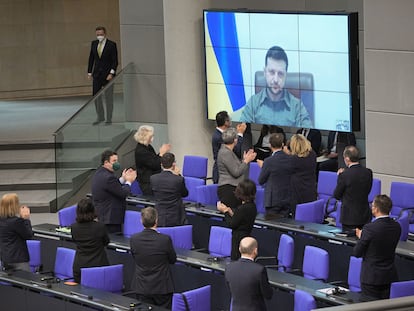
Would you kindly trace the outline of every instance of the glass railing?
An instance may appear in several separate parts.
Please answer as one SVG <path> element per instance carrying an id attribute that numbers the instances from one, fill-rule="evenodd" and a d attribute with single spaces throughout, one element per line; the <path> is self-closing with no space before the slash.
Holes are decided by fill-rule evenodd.
<path id="1" fill-rule="evenodd" d="M 132 80 L 136 71 L 135 65 L 130 63 L 103 89 L 83 106 L 65 123 L 54 133 L 55 139 L 56 185 L 56 201 L 51 203 L 51 210 L 58 210 L 68 205 L 73 196 L 87 183 L 91 176 L 99 165 L 102 152 L 107 149 L 118 151 L 127 140 L 131 140 L 132 134 L 139 124 L 130 120 L 134 96 Z M 98 118 L 96 105 L 103 107 L 105 120 L 96 124 Z M 129 162 L 133 161 L 133 150 L 126 150 L 125 155 Z M 161 133 L 166 133 L 166 125 L 151 125 L 158 127 Z"/>

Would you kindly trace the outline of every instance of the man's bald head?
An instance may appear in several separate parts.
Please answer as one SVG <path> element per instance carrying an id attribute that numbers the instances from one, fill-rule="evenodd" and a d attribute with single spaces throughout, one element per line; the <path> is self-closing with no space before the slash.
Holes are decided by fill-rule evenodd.
<path id="1" fill-rule="evenodd" d="M 240 242 L 239 249 L 242 256 L 255 257 L 256 257 L 257 253 L 258 244 L 256 240 L 254 238 L 250 237 L 244 237 Z"/>

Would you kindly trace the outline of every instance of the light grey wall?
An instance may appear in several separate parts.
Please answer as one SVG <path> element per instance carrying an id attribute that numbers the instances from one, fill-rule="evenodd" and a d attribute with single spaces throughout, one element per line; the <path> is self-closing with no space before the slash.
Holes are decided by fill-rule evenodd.
<path id="1" fill-rule="evenodd" d="M 408 0 L 396 0 L 392 1 L 380 0 L 364 0 L 365 40 L 365 73 L 366 131 L 367 166 L 373 169 L 375 176 L 381 178 L 383 192 L 388 193 L 391 181 L 414 182 L 414 167 L 412 163 L 412 154 L 414 154 L 414 146 L 412 142 L 412 135 L 414 127 L 414 107 L 413 103 L 414 91 L 412 84 L 414 80 L 414 42 L 411 38 L 414 27 L 414 20 L 412 16 L 414 9 L 414 1 Z"/>

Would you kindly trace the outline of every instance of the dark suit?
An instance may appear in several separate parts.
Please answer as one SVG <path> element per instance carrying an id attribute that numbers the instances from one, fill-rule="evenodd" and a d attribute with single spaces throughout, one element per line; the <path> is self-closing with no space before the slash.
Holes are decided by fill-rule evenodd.
<path id="1" fill-rule="evenodd" d="M 232 230 L 232 240 L 231 259 L 236 260 L 240 258 L 239 245 L 241 240 L 245 237 L 251 236 L 251 234 L 257 213 L 256 206 L 254 202 L 248 202 L 241 205 L 237 208 L 233 210 L 234 214 L 231 218 L 227 212 L 225 215 L 225 220 L 228 225 Z"/>
<path id="2" fill-rule="evenodd" d="M 30 220 L 19 217 L 8 217 L 6 218 L 0 218 L 0 244 L 1 260 L 6 267 L 9 264 L 14 264 L 18 263 L 29 262 L 29 256 L 28 249 L 25 241 L 31 239 L 33 235 Z"/>
<path id="3" fill-rule="evenodd" d="M 391 283 L 398 280 L 397 272 L 394 264 L 395 250 L 398 243 L 401 232 L 401 228 L 399 223 L 388 217 L 375 219 L 372 223 L 366 224 L 363 228 L 360 239 L 354 247 L 353 252 L 354 256 L 363 258 L 360 277 L 362 288 L 362 293 L 368 296 L 373 296 L 376 298 L 389 298 L 389 289 Z M 364 290 L 367 284 L 368 292 Z"/>
<path id="4" fill-rule="evenodd" d="M 99 221 L 105 224 L 115 225 L 119 225 L 123 224 L 126 204 L 125 198 L 130 194 L 130 186 L 126 184 L 122 185 L 114 174 L 114 173 L 101 166 L 96 172 L 92 180 L 92 194 L 93 204 L 97 213 Z"/>
<path id="5" fill-rule="evenodd" d="M 218 183 L 219 177 L 217 162 L 218 151 L 220 150 L 221 146 L 223 143 L 222 136 L 222 132 L 216 128 L 212 136 L 212 144 L 213 156 L 214 160 L 212 176 L 213 178 L 213 183 Z M 236 136 L 238 137 L 238 141 L 236 145 L 233 150 L 233 151 L 237 156 L 239 159 L 242 157 L 242 153 L 243 137 L 241 136 Z"/>
<path id="6" fill-rule="evenodd" d="M 271 156 L 265 159 L 258 180 L 261 185 L 265 185 L 265 192 L 264 205 L 268 213 L 275 214 L 280 214 L 285 217 L 289 215 L 291 204 L 291 176 L 293 173 L 293 168 L 292 157 L 286 154 L 282 151 L 277 151 Z"/>
<path id="7" fill-rule="evenodd" d="M 262 311 L 266 310 L 265 299 L 271 299 L 273 292 L 268 280 L 267 273 L 265 267 L 246 258 L 241 258 L 237 261 L 235 261 L 228 264 L 225 270 L 225 278 L 230 290 L 232 298 L 232 311 Z"/>
<path id="8" fill-rule="evenodd" d="M 113 77 L 115 75 L 118 64 L 117 48 L 116 43 L 108 39 L 107 38 L 100 58 L 98 54 L 98 47 L 99 41 L 97 40 L 92 41 L 88 63 L 88 73 L 91 73 L 93 78 L 93 95 L 97 94 L 108 82 L 107 77 L 113 69 Z M 113 88 L 111 87 L 105 94 L 107 110 L 107 121 L 112 121 L 113 103 Z M 104 112 L 101 97 L 95 103 L 95 104 L 99 122 L 104 120 Z"/>
<path id="9" fill-rule="evenodd" d="M 72 224 L 71 229 L 72 238 L 76 245 L 76 253 L 73 265 L 73 273 L 75 282 L 80 283 L 81 277 L 80 269 L 82 268 L 103 266 L 110 265 L 105 251 L 105 247 L 109 242 L 109 238 L 104 224 L 92 221 L 93 222 L 77 223 Z"/>
<path id="10" fill-rule="evenodd" d="M 328 135 L 328 145 L 327 149 L 328 153 L 331 152 L 332 148 L 336 145 L 336 153 L 338 153 L 338 157 L 334 158 L 330 158 L 330 159 L 320 163 L 319 166 L 319 170 L 328 171 L 332 171 L 336 172 L 338 169 L 338 167 L 343 168 L 345 167 L 342 154 L 346 146 L 356 146 L 356 139 L 354 133 L 330 131 Z M 336 133 L 338 133 L 336 141 L 335 140 Z"/>
<path id="11" fill-rule="evenodd" d="M 155 151 L 151 145 L 145 145 L 138 142 L 135 149 L 135 161 L 137 173 L 137 180 L 144 195 L 153 195 L 150 182 L 150 176 L 161 172 L 161 160 L 160 156 L 155 153 Z"/>
<path id="12" fill-rule="evenodd" d="M 368 196 L 371 189 L 373 176 L 371 170 L 364 167 L 359 164 L 355 164 L 344 170 L 338 177 L 337 185 L 334 191 L 334 197 L 337 199 L 342 201 L 341 214 L 340 220 L 344 227 L 344 229 L 360 228 L 371 220 L 371 212 L 368 201 Z"/>
<path id="13" fill-rule="evenodd" d="M 307 157 L 292 156 L 292 161 L 294 169 L 294 173 L 291 177 L 291 193 L 292 209 L 296 210 L 296 205 L 299 204 L 314 201 L 317 199 L 316 169 L 316 154 L 312 151 Z"/>
<path id="14" fill-rule="evenodd" d="M 317 156 L 320 152 L 321 144 L 321 133 L 319 130 L 315 129 L 310 129 L 310 130 L 302 128 L 297 131 L 297 134 L 303 134 L 310 142 L 313 150 L 316 154 Z"/>
<path id="15" fill-rule="evenodd" d="M 186 218 L 185 207 L 184 209 L 182 198 L 188 195 L 188 191 L 185 185 L 184 178 L 181 176 L 176 175 L 170 171 L 165 170 L 160 173 L 151 176 L 150 181 L 156 202 L 155 207 L 158 213 L 158 226 L 161 227 L 184 225 Z"/>
<path id="16" fill-rule="evenodd" d="M 170 237 L 159 233 L 155 230 L 146 228 L 141 232 L 133 235 L 130 240 L 131 252 L 135 262 L 135 276 L 130 287 L 140 296 L 137 297 L 151 300 L 151 297 L 159 295 L 166 295 L 171 296 L 169 299 L 170 303 L 174 289 L 172 276 L 169 265 L 176 262 L 176 254 Z"/>

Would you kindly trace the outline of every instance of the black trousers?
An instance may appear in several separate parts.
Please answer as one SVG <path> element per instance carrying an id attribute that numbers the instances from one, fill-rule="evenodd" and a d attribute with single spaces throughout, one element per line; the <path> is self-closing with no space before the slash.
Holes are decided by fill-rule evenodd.
<path id="1" fill-rule="evenodd" d="M 106 106 L 106 119 L 108 122 L 112 122 L 113 106 L 113 85 L 106 90 L 104 94 Z M 106 86 L 109 82 L 106 78 L 106 76 L 102 76 L 98 75 L 100 76 L 93 77 L 93 95 L 96 95 L 102 88 Z M 95 105 L 97 116 L 97 121 L 101 121 L 105 120 L 103 103 L 102 96 L 96 99 Z"/>
<path id="2" fill-rule="evenodd" d="M 171 309 L 172 305 L 172 298 L 173 294 L 171 293 L 169 294 L 156 294 L 148 295 L 136 294 L 136 299 L 142 302 L 148 303 L 154 305 L 163 307 L 167 309 Z"/>
<path id="3" fill-rule="evenodd" d="M 361 294 L 362 292 L 361 300 L 364 301 L 372 300 L 372 298 L 381 299 L 388 299 L 390 294 L 390 284 L 380 285 L 375 285 L 371 284 L 361 283 Z"/>

